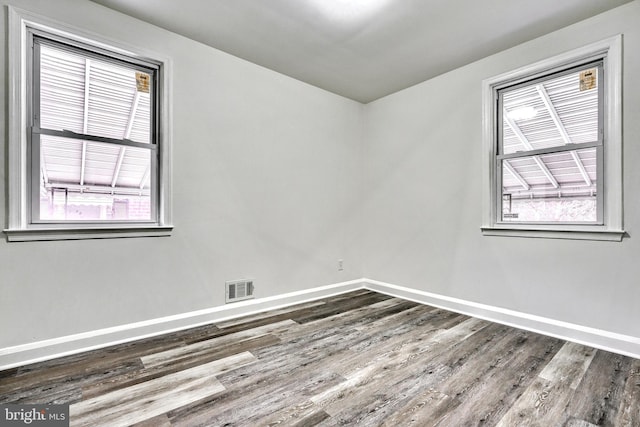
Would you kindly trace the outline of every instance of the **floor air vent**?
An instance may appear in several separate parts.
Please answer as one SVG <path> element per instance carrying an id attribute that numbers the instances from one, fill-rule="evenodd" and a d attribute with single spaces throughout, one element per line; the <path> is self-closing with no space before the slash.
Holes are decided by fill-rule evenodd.
<path id="1" fill-rule="evenodd" d="M 237 280 L 233 281 L 226 281 L 226 292 L 225 299 L 226 303 L 234 302 L 243 300 L 252 299 L 254 298 L 254 288 L 252 280 Z"/>

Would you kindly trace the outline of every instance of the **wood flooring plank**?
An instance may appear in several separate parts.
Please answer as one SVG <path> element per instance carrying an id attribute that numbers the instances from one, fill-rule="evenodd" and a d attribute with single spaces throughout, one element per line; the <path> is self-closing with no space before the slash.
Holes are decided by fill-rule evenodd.
<path id="1" fill-rule="evenodd" d="M 143 366 L 139 358 L 111 365 L 104 365 L 92 366 L 86 361 L 77 361 L 73 364 L 63 369 L 58 367 L 52 368 L 53 373 L 49 373 L 46 369 L 38 375 L 39 371 L 34 371 L 28 375 L 12 378 L 6 381 L 0 381 L 0 403 L 73 403 L 81 398 L 80 390 L 85 385 L 95 382 L 106 381 L 110 378 L 137 371 Z"/>
<path id="2" fill-rule="evenodd" d="M 255 362 L 255 357 L 250 353 L 246 352 L 235 356 L 202 365 L 139 384 L 74 404 L 70 406 L 70 418 L 72 426 L 96 426 L 103 425 L 112 427 L 129 425 L 141 422 L 201 399 L 226 390 L 215 376 L 221 372 Z"/>
<path id="3" fill-rule="evenodd" d="M 132 427 L 171 427 L 170 421 L 166 414 L 162 414 L 134 424 L 132 424 Z"/>
<path id="4" fill-rule="evenodd" d="M 416 306 L 410 303 L 404 303 L 383 309 L 376 313 L 363 316 L 355 322 L 348 323 L 348 326 L 352 327 L 364 336 L 368 336 L 369 340 L 360 340 L 359 344 L 353 346 L 352 349 L 357 352 L 364 351 L 366 347 L 373 346 L 391 339 L 396 336 L 405 334 L 411 332 L 419 324 L 423 324 L 422 330 L 437 329 L 435 324 L 439 321 L 444 323 L 444 319 L 440 318 L 434 314 L 434 310 L 430 307 L 420 306 Z M 424 325 L 425 319 L 429 319 L 429 326 Z M 459 319 L 454 322 L 459 324 Z M 453 313 L 451 317 L 457 317 Z M 443 327 L 441 323 L 438 327 Z"/>
<path id="5" fill-rule="evenodd" d="M 254 319 L 242 322 L 237 322 L 233 325 L 227 325 L 220 329 L 226 333 L 230 333 L 253 328 L 285 320 L 291 320 L 304 319 L 310 316 L 316 316 L 325 317 L 331 313 L 338 313 L 342 311 L 342 307 L 363 306 L 368 304 L 372 301 L 379 301 L 390 298 L 367 290 L 359 290 L 316 301 L 324 303 L 317 306 L 307 306 L 303 304 L 291 307 L 293 309 L 277 314 L 265 311 L 264 316 L 258 316 Z"/>
<path id="6" fill-rule="evenodd" d="M 626 378 L 624 390 L 614 423 L 615 427 L 630 427 L 640 425 L 640 359 L 631 359 L 628 367 L 626 371 Z"/>
<path id="7" fill-rule="evenodd" d="M 460 382 L 466 389 L 468 377 L 463 370 L 474 371 L 478 368 L 464 363 L 478 353 L 486 354 L 499 353 L 503 347 L 510 345 L 516 339 L 503 336 L 507 328 L 496 325 L 488 325 L 462 341 L 452 340 L 448 351 L 443 347 L 443 351 L 432 352 L 410 351 L 407 359 L 397 366 L 386 362 L 382 365 L 389 370 L 382 375 L 376 376 L 374 380 L 367 384 L 357 406 L 325 407 L 325 411 L 339 419 L 341 423 L 364 423 L 370 425 L 379 425 L 405 406 L 413 407 L 412 398 L 434 388 L 439 391 L 443 384 L 456 378 L 456 371 L 462 372 Z M 445 408 L 451 409 L 458 404 L 447 398 Z M 336 409 L 341 411 L 337 414 L 333 414 Z"/>
<path id="8" fill-rule="evenodd" d="M 570 379 L 569 387 L 574 390 L 578 387 L 590 364 L 595 356 L 596 352 L 593 348 L 587 347 L 580 344 L 569 342 L 564 345 L 556 355 L 551 363 L 548 364 L 539 375 L 543 379 L 550 381 L 560 381 L 564 382 Z"/>
<path id="9" fill-rule="evenodd" d="M 80 401 L 82 398 L 82 391 L 80 387 L 72 381 L 71 383 L 58 382 L 54 383 L 47 383 L 39 385 L 35 385 L 28 388 L 15 390 L 10 393 L 0 395 L 0 404 L 63 404 Z"/>
<path id="10" fill-rule="evenodd" d="M 541 372 L 514 405 L 504 416 L 497 425 L 501 427 L 510 427 L 514 425 L 527 425 L 544 427 L 554 423 L 561 425 L 567 421 L 568 417 L 564 410 L 572 398 L 580 381 L 595 354 L 596 350 L 579 344 L 567 342 Z"/>
<path id="11" fill-rule="evenodd" d="M 240 341 L 275 333 L 280 330 L 288 330 L 299 325 L 290 319 L 278 322 L 213 338 L 184 346 L 161 352 L 141 357 L 141 360 L 145 368 L 150 368 L 171 363 L 177 363 L 183 360 L 195 357 L 211 350 L 238 343 Z"/>
<path id="12" fill-rule="evenodd" d="M 426 364 L 413 365 L 410 370 L 400 368 L 397 373 L 386 372 L 382 375 L 364 376 L 362 380 L 352 387 L 341 390 L 339 394 L 334 394 L 328 397 L 322 396 L 324 400 L 319 402 L 318 406 L 322 407 L 339 425 L 379 425 L 381 421 L 388 417 L 406 401 L 444 379 L 449 374 L 450 368 L 440 364 Z M 389 371 L 394 368 L 390 366 Z"/>
<path id="13" fill-rule="evenodd" d="M 2 380 L 8 378 L 14 377 L 18 374 L 19 368 L 15 367 L 17 368 L 12 368 L 1 370 L 0 371 L 0 380 Z"/>
<path id="14" fill-rule="evenodd" d="M 437 389 L 453 399 L 446 415 L 438 418 L 427 411 L 418 411 L 412 418 L 420 422 L 438 419 L 438 426 L 468 426 L 495 425 L 522 394 L 557 351 L 561 344 L 559 340 L 535 334 L 514 331 L 510 328 L 510 332 L 506 339 L 493 345 L 491 349 L 482 351 L 482 357 L 473 357 L 444 382 L 437 385 Z"/>
<path id="15" fill-rule="evenodd" d="M 270 353 L 262 352 L 258 354 L 259 359 L 270 360 L 277 363 L 270 365 L 270 371 L 275 370 L 277 374 L 281 369 L 285 372 L 291 372 L 287 366 L 291 364 L 298 365 L 306 370 L 313 369 L 328 369 L 333 372 L 340 373 L 339 367 L 346 361 L 355 359 L 352 348 L 360 342 L 371 340 L 371 336 L 361 334 L 352 328 L 348 332 L 342 331 L 338 328 L 329 334 L 319 334 L 311 333 L 305 340 L 285 342 L 270 349 Z M 396 341 L 391 339 L 386 342 L 392 346 Z M 228 379 L 222 379 L 223 383 L 227 383 Z"/>
<path id="16" fill-rule="evenodd" d="M 215 416 L 221 422 L 226 422 L 225 415 L 232 413 L 238 417 L 237 405 L 233 400 L 240 396 L 247 401 L 257 402 L 263 400 L 265 394 L 270 399 L 276 398 L 282 394 L 298 397 L 303 392 L 299 387 L 304 387 L 308 391 L 310 387 L 322 388 L 329 386 L 334 382 L 341 380 L 338 376 L 330 372 L 324 372 L 320 373 L 308 371 L 309 365 L 315 362 L 331 360 L 332 357 L 339 357 L 342 349 L 347 349 L 348 343 L 342 336 L 335 334 L 329 334 L 319 339 L 327 342 L 321 343 L 312 338 L 307 342 L 293 342 L 281 343 L 270 348 L 268 352 L 262 351 L 256 352 L 260 360 L 269 362 L 264 364 L 246 367 L 220 377 L 222 383 L 231 385 L 234 390 L 229 390 L 214 401 L 204 402 L 197 406 L 182 409 L 171 413 L 172 423 L 180 425 L 216 424 L 210 417 Z M 330 354 L 321 351 L 304 351 L 308 348 L 309 342 L 315 342 L 318 349 L 328 349 Z M 251 406 L 245 414 L 246 417 L 252 416 L 254 411 Z M 341 346 L 337 347 L 329 344 L 337 340 L 341 341 Z M 308 376 L 306 380 L 300 377 L 300 371 Z"/>
<path id="17" fill-rule="evenodd" d="M 249 426 L 264 425 L 263 420 L 282 409 L 297 405 L 302 401 L 306 401 L 310 395 L 342 379 L 333 373 L 308 373 L 301 371 L 295 375 L 283 376 L 264 376 L 253 382 L 245 383 L 241 386 L 233 385 L 224 392 L 212 399 L 206 400 L 171 411 L 167 413 L 173 426 L 182 426 L 186 427 L 201 426 L 242 425 Z"/>
<path id="18" fill-rule="evenodd" d="M 289 342 L 293 342 L 299 340 L 318 339 L 321 337 L 338 334 L 347 328 L 351 329 L 359 335 L 370 334 L 372 330 L 384 328 L 379 319 L 380 311 L 385 314 L 385 320 L 393 318 L 393 314 L 396 314 L 414 309 L 415 307 L 405 304 L 402 300 L 394 299 L 390 299 L 355 309 L 344 313 L 340 313 L 311 321 L 301 325 L 297 328 L 278 333 L 277 335 L 282 341 Z"/>
<path id="19" fill-rule="evenodd" d="M 98 368 L 137 358 L 143 355 L 154 353 L 160 349 L 164 350 L 185 344 L 183 340 L 184 335 L 191 336 L 202 330 L 207 330 L 210 334 L 212 327 L 210 326 L 196 328 L 192 330 L 185 330 L 138 340 L 131 341 L 90 351 L 45 361 L 21 367 L 18 376 L 28 376 L 33 373 L 40 377 L 46 369 L 47 374 L 57 373 L 61 370 L 65 371 L 78 365 L 84 365 L 84 367 L 94 367 Z"/>
<path id="20" fill-rule="evenodd" d="M 401 426 L 406 427 L 410 426 L 421 427 L 434 424 L 432 419 L 423 415 L 426 413 L 433 414 L 446 414 L 452 405 L 457 406 L 458 402 L 452 397 L 447 395 L 432 387 L 429 387 L 415 395 L 398 411 L 379 424 L 386 427 L 394 427 Z M 442 415 L 437 415 L 440 419 Z"/>
<path id="21" fill-rule="evenodd" d="M 309 329 L 306 324 L 301 327 L 304 332 L 303 336 L 297 336 L 293 339 L 283 336 L 283 343 L 266 348 L 255 351 L 256 357 L 262 360 L 270 360 L 270 369 L 278 372 L 282 367 L 286 368 L 288 365 L 303 366 L 307 369 L 312 365 L 322 364 L 326 367 L 329 359 L 337 363 L 343 358 L 351 357 L 351 348 L 359 342 L 369 340 L 371 336 L 363 334 L 354 328 L 344 328 L 339 324 L 333 324 L 328 328 L 316 323 L 316 328 Z M 235 382 L 235 378 L 223 379 L 222 383 Z"/>
<path id="22" fill-rule="evenodd" d="M 434 307 L 417 304 L 412 304 L 407 306 L 401 306 L 403 309 L 390 311 L 383 316 L 377 316 L 364 323 L 354 325 L 355 328 L 364 332 L 371 330 L 383 328 L 388 324 L 397 325 L 405 325 L 410 327 L 421 326 L 434 326 L 432 329 L 435 328 L 435 322 L 442 322 L 444 317 L 452 318 L 455 317 L 460 317 L 460 315 L 450 312 L 445 312 Z M 404 300 L 395 298 L 374 305 L 377 306 L 387 302 L 389 307 L 398 307 Z M 436 327 L 443 328 L 447 327 L 440 324 Z"/>
<path id="23" fill-rule="evenodd" d="M 522 370 L 518 376 L 510 369 L 500 370 L 493 373 L 493 377 L 484 379 L 479 387 L 472 393 L 467 393 L 465 398 L 456 397 L 460 402 L 446 419 L 441 422 L 440 426 L 457 426 L 459 420 L 467 425 L 495 425 L 535 379 L 537 374 L 546 361 L 535 357 L 523 357 L 518 360 L 514 367 Z"/>
<path id="24" fill-rule="evenodd" d="M 561 383 L 547 380 L 537 377 L 509 411 L 503 417 L 496 426 L 503 427 L 509 427 L 516 425 L 543 427 L 553 424 L 562 425 L 566 423 L 567 418 L 562 409 L 566 406 L 573 395 L 575 391 Z"/>
<path id="25" fill-rule="evenodd" d="M 341 385 L 325 392 L 321 395 L 312 397 L 312 401 L 322 408 L 333 417 L 339 417 L 341 423 L 362 422 L 363 418 L 370 417 L 376 408 L 382 405 L 388 406 L 392 400 L 396 403 L 398 396 L 414 396 L 416 392 L 440 381 L 447 376 L 450 369 L 447 365 L 452 360 L 468 351 L 475 351 L 458 346 L 460 337 L 467 337 L 484 330 L 479 325 L 488 325 L 488 323 L 473 319 L 448 330 L 437 333 L 425 341 L 409 340 L 412 344 L 386 354 L 355 370 L 344 374 L 349 386 Z M 434 352 L 433 343 L 440 340 L 441 346 Z M 393 397 L 386 396 L 391 391 Z M 458 347 L 455 352 L 449 350 Z"/>
<path id="26" fill-rule="evenodd" d="M 310 427 L 318 425 L 323 421 L 330 419 L 330 416 L 326 412 L 322 411 L 318 411 L 293 424 L 294 427 Z"/>
<path id="27" fill-rule="evenodd" d="M 584 420 L 574 419 L 569 419 L 565 425 L 567 427 L 597 427 L 600 425 L 590 423 Z"/>
<path id="28" fill-rule="evenodd" d="M 321 327 L 322 324 L 327 322 L 340 323 L 346 326 L 350 325 L 365 324 L 372 322 L 379 318 L 386 317 L 394 313 L 406 310 L 417 306 L 417 304 L 397 298 L 390 298 L 364 305 L 345 311 L 333 314 L 303 323 L 308 327 L 315 328 Z"/>
<path id="29" fill-rule="evenodd" d="M 349 349 L 356 355 L 336 362 L 332 367 L 336 372 L 346 376 L 350 371 L 366 365 L 375 360 L 379 360 L 391 352 L 396 352 L 407 346 L 417 342 L 427 342 L 434 336 L 440 334 L 447 329 L 440 328 L 462 323 L 463 317 L 454 313 L 438 311 L 416 311 L 417 316 L 408 319 L 398 315 L 393 316 L 394 323 L 389 323 L 381 327 L 372 323 L 370 331 L 361 327 L 364 339 L 354 340 Z M 479 322 L 470 327 L 480 328 L 489 324 Z"/>
<path id="30" fill-rule="evenodd" d="M 84 399 L 87 399 L 119 389 L 125 388 L 183 370 L 188 369 L 206 363 L 249 351 L 250 352 L 265 346 L 272 345 L 280 341 L 275 336 L 269 335 L 262 335 L 257 337 L 244 339 L 232 344 L 227 345 L 223 348 L 217 348 L 188 358 L 184 358 L 178 361 L 170 362 L 164 365 L 158 365 L 151 368 L 142 368 L 136 371 L 131 371 L 119 376 L 110 377 L 98 382 L 94 382 L 89 385 L 82 388 L 82 395 Z"/>
<path id="31" fill-rule="evenodd" d="M 202 337 L 208 337 L 214 335 L 219 332 L 219 328 L 215 324 L 211 323 L 207 323 L 199 326 L 183 329 L 166 334 L 160 335 L 152 338 L 159 339 L 161 343 L 164 339 L 168 338 L 172 340 L 177 340 L 187 342 L 200 339 Z"/>
<path id="32" fill-rule="evenodd" d="M 318 383 L 318 390 L 344 380 L 341 376 L 334 373 L 330 366 L 350 353 L 349 350 L 350 340 L 339 334 L 331 334 L 311 338 L 306 341 L 300 341 L 284 342 L 270 348 L 268 352 L 257 352 L 257 356 L 264 364 L 247 367 L 220 377 L 221 382 L 235 388 L 240 389 L 245 398 L 251 400 L 260 400 L 260 396 L 265 393 L 274 395 L 273 387 L 279 387 L 276 382 L 285 382 L 288 389 L 294 389 L 309 380 L 303 378 L 325 378 L 322 383 Z M 357 336 L 357 331 L 351 331 L 354 337 Z"/>
<path id="33" fill-rule="evenodd" d="M 349 352 L 349 338 L 358 335 L 345 333 L 344 335 L 331 335 L 318 338 L 311 338 L 307 341 L 298 341 L 282 342 L 266 348 L 258 349 L 254 353 L 262 365 L 250 366 L 219 376 L 222 384 L 236 384 L 240 386 L 248 386 L 261 379 L 270 381 L 275 378 L 294 375 L 300 371 L 307 371 L 313 366 L 324 366 L 326 371 L 327 363 L 342 357 Z"/>
<path id="34" fill-rule="evenodd" d="M 220 377 L 221 382 L 238 390 L 246 401 L 262 401 L 266 394 L 270 399 L 281 394 L 298 397 L 305 394 L 298 388 L 314 378 L 323 378 L 322 381 L 313 383 L 319 390 L 343 379 L 325 368 L 335 361 L 343 357 L 351 342 L 349 336 L 357 337 L 359 332 L 351 328 L 347 334 L 339 327 L 329 333 L 321 327 L 321 322 L 315 321 L 315 327 L 309 327 L 312 321 L 300 327 L 305 329 L 305 339 L 286 341 L 267 349 L 256 352 L 258 359 L 268 363 L 246 367 Z M 232 402 L 236 395 L 231 389 L 214 402 L 206 402 L 200 407 L 188 408 L 180 414 L 176 412 L 172 413 L 172 422 L 182 425 L 214 424 L 218 422 L 230 422 L 225 417 L 232 413 L 238 417 L 238 411 Z M 251 414 L 252 408 L 250 412 L 244 413 L 246 417 L 256 416 Z M 286 388 L 276 384 L 285 381 Z M 261 418 L 269 415 L 260 413 Z M 295 390 L 299 392 L 292 395 L 290 393 Z M 214 407 L 216 414 L 210 414 Z M 323 332 L 316 335 L 315 331 Z"/>
<path id="35" fill-rule="evenodd" d="M 378 357 L 373 358 L 367 352 L 363 352 L 361 357 L 354 358 L 347 361 L 337 369 L 342 375 L 348 378 L 352 372 L 372 363 L 378 363 L 385 360 L 389 356 L 389 352 L 408 351 L 412 351 L 416 354 L 424 353 L 429 351 L 432 359 L 445 352 L 451 347 L 489 325 L 488 322 L 478 319 L 468 319 L 448 329 L 432 329 L 437 326 L 432 324 L 426 328 L 415 328 L 406 331 L 406 335 L 404 334 L 399 335 L 399 342 L 395 341 L 391 341 L 389 346 L 382 345 L 378 346 L 374 346 L 375 340 L 370 339 L 364 342 L 369 350 L 372 346 L 379 350 L 383 349 L 387 351 L 375 351 Z M 410 344 L 410 349 L 403 348 Z M 358 348 L 357 343 L 354 347 Z"/>
<path id="36" fill-rule="evenodd" d="M 308 303 L 291 306 L 280 309 L 263 312 L 248 316 L 237 318 L 222 322 L 216 322 L 215 324 L 218 328 L 223 329 L 263 320 L 281 316 L 290 317 L 292 313 L 295 313 L 302 310 L 313 309 L 317 307 L 327 305 L 326 301 L 313 301 Z"/>
<path id="37" fill-rule="evenodd" d="M 324 388 L 329 386 L 339 379 L 338 375 L 328 372 L 310 372 L 302 375 L 298 375 L 293 378 L 282 383 L 274 383 L 266 388 L 262 398 L 256 401 L 266 404 L 259 410 L 253 409 L 246 412 L 243 418 L 247 420 L 247 425 L 254 426 L 262 424 L 264 419 L 270 417 L 286 408 L 294 406 L 300 402 L 306 400 L 311 396 Z"/>
<path id="38" fill-rule="evenodd" d="M 306 420 L 313 419 L 316 414 L 323 414 L 322 419 L 329 418 L 328 414 L 317 407 L 314 403 L 309 400 L 300 400 L 299 402 L 282 408 L 260 419 L 260 423 L 265 426 L 286 426 L 294 424 L 306 419 Z"/>
<path id="39" fill-rule="evenodd" d="M 369 325 L 373 324 L 374 327 L 387 322 L 396 314 L 404 313 L 408 310 L 415 308 L 419 306 L 417 303 L 395 298 L 390 300 L 385 300 L 382 302 L 391 301 L 394 303 L 387 306 L 380 306 L 359 319 L 358 323 Z M 368 307 L 376 308 L 376 303 Z"/>
<path id="40" fill-rule="evenodd" d="M 356 309 L 365 305 L 369 305 L 378 302 L 391 298 L 390 296 L 373 293 L 354 298 L 348 298 L 343 300 L 339 303 L 327 304 L 314 310 L 306 315 L 293 316 L 290 318 L 298 323 L 303 324 L 315 320 Z"/>
<path id="41" fill-rule="evenodd" d="M 27 388 L 47 383 L 52 385 L 61 382 L 78 381 L 85 385 L 93 381 L 99 381 L 107 377 L 119 375 L 139 368 L 140 364 L 139 356 L 152 353 L 160 349 L 166 350 L 184 344 L 172 334 L 163 340 L 160 336 L 145 340 L 138 345 L 134 342 L 125 343 L 120 345 L 64 357 L 21 367 L 18 375 L 7 379 L 0 382 L 0 396 L 15 390 Z"/>
<path id="42" fill-rule="evenodd" d="M 631 362 L 630 358 L 599 350 L 594 357 L 590 367 L 586 372 L 576 390 L 566 410 L 568 415 L 573 419 L 580 420 L 600 426 L 608 426 L 615 427 L 615 420 L 621 403 L 628 371 Z"/>

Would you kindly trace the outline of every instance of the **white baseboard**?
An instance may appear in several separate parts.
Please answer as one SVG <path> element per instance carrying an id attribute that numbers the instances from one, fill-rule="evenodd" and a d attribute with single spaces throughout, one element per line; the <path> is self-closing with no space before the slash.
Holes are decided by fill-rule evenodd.
<path id="1" fill-rule="evenodd" d="M 109 346 L 173 332 L 212 323 L 220 322 L 239 317 L 282 308 L 363 288 L 362 280 L 358 279 L 270 297 L 242 301 L 226 305 L 124 325 L 24 344 L 0 349 L 0 371 L 6 369 Z"/>
<path id="2" fill-rule="evenodd" d="M 192 312 L 56 338 L 0 349 L 0 371 L 19 366 L 150 337 L 266 311 L 278 309 L 359 289 L 366 289 L 428 305 L 546 335 L 551 336 L 640 359 L 640 338 L 610 332 L 497 307 L 463 300 L 369 279 L 364 278 L 260 299 L 249 300 Z"/>
<path id="3" fill-rule="evenodd" d="M 611 332 L 511 310 L 463 300 L 369 279 L 362 278 L 364 287 L 370 290 L 428 305 L 506 325 L 546 335 L 608 351 L 640 359 L 640 338 Z"/>

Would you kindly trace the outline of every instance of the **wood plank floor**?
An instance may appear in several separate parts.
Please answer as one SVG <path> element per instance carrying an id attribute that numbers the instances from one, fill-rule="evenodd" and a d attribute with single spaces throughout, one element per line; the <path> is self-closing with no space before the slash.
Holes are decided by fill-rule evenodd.
<path id="1" fill-rule="evenodd" d="M 337 426 L 558 426 L 579 427 L 602 426 L 640 426 L 640 361 L 619 355 L 363 290 L 223 323 L 219 323 L 0 372 L 0 403 L 70 403 L 71 426 Z"/>

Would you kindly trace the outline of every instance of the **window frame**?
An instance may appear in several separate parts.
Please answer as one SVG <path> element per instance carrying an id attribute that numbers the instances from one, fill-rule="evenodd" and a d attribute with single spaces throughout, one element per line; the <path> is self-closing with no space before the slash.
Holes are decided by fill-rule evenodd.
<path id="1" fill-rule="evenodd" d="M 172 64 L 170 58 L 138 47 L 134 47 L 73 27 L 51 20 L 8 5 L 9 15 L 8 49 L 9 81 L 9 105 L 13 112 L 9 117 L 8 212 L 8 225 L 4 231 L 9 241 L 56 240 L 106 238 L 168 236 L 172 233 L 171 184 L 171 72 Z M 56 41 L 70 42 L 101 55 L 107 54 L 115 58 L 125 58 L 129 61 L 156 65 L 156 122 L 153 126 L 157 152 L 157 185 L 155 191 L 154 218 L 150 221 L 95 221 L 79 222 L 31 221 L 32 192 L 31 187 L 32 173 L 30 143 L 32 102 L 33 98 L 32 88 L 33 84 L 28 56 L 31 52 L 31 32 Z"/>
<path id="2" fill-rule="evenodd" d="M 621 241 L 625 233 L 623 229 L 622 184 L 622 36 L 618 35 L 613 37 L 484 80 L 482 84 L 483 120 L 483 190 L 482 234 L 489 236 L 502 236 Z M 502 221 L 499 217 L 502 195 L 498 187 L 501 180 L 498 176 L 501 171 L 497 164 L 500 153 L 499 126 L 502 115 L 499 109 L 498 95 L 500 90 L 557 73 L 561 73 L 568 69 L 602 60 L 603 75 L 598 84 L 603 85 L 604 95 L 600 106 L 603 114 L 603 143 L 598 160 L 602 162 L 598 179 L 598 191 L 601 191 L 602 220 L 595 224 L 515 222 Z"/>

